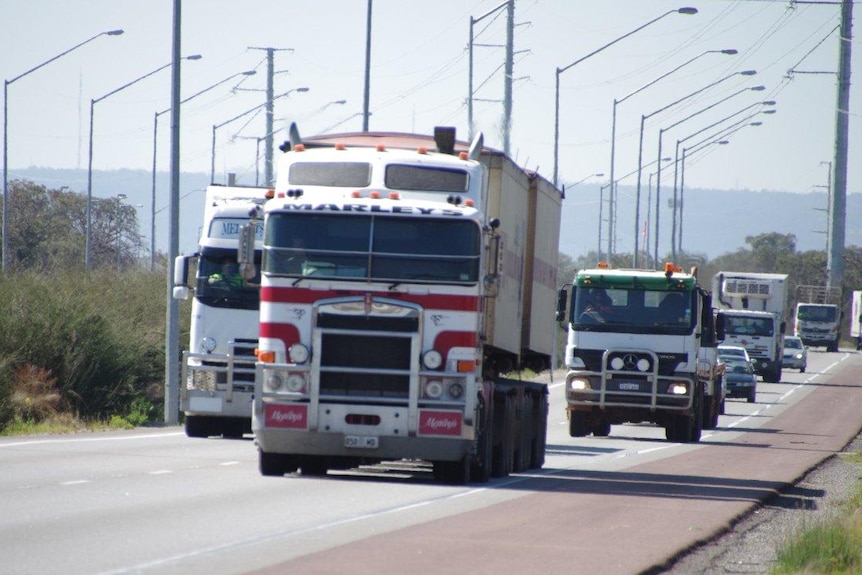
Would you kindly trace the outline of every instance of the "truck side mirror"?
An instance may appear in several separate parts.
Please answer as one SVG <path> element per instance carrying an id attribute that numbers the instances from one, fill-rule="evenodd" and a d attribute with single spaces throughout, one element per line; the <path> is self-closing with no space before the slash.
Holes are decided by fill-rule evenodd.
<path id="1" fill-rule="evenodd" d="M 190 290 L 188 284 L 187 277 L 188 279 L 189 260 L 190 256 L 176 256 L 174 264 L 173 287 L 172 293 L 173 299 L 182 300 L 188 299 Z"/>
<path id="2" fill-rule="evenodd" d="M 556 321 L 561 322 L 565 321 L 566 317 L 566 311 L 568 300 L 568 290 L 564 287 L 559 290 L 558 295 L 556 313 Z"/>
<path id="3" fill-rule="evenodd" d="M 722 341 L 725 339 L 726 335 L 725 316 L 722 314 L 717 314 L 715 318 L 715 323 L 716 337 L 717 341 Z"/>
<path id="4" fill-rule="evenodd" d="M 257 224 L 253 218 L 250 223 L 240 226 L 237 259 L 243 279 L 249 280 L 255 277 L 254 254 Z"/>

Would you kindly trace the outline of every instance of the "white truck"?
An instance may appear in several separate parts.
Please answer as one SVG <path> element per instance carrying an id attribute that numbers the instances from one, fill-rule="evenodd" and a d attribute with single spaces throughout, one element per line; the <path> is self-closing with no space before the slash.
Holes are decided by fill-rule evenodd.
<path id="1" fill-rule="evenodd" d="M 794 310 L 794 334 L 801 339 L 806 346 L 824 346 L 828 352 L 837 352 L 840 338 L 841 310 L 842 297 L 840 287 L 830 288 L 814 285 L 797 285 L 796 290 L 796 304 Z"/>
<path id="2" fill-rule="evenodd" d="M 538 174 L 523 170 L 501 152 L 483 147 L 480 135 L 469 145 L 456 141 L 454 129 L 437 128 L 433 137 L 396 133 L 352 133 L 301 140 L 294 127 L 279 163 L 275 194 L 262 211 L 264 227 L 259 346 L 252 423 L 258 449 L 260 474 L 276 476 L 298 471 L 305 475 L 321 475 L 329 470 L 398 458 L 431 461 L 435 479 L 458 484 L 543 466 L 547 420 L 547 385 L 503 377 L 526 366 L 536 371 L 548 368 L 554 345 L 553 320 L 562 193 Z"/>
<path id="3" fill-rule="evenodd" d="M 858 350 L 862 349 L 862 291 L 852 291 L 851 306 L 850 334 L 856 341 L 856 349 Z"/>
<path id="4" fill-rule="evenodd" d="M 717 348 L 722 335 L 721 326 L 716 324 L 710 293 L 697 285 L 696 270 L 686 273 L 669 262 L 662 271 L 611 269 L 605 264 L 577 272 L 570 288 L 559 291 L 557 319 L 565 322 L 568 333 L 565 355 L 567 370 L 565 386 L 569 431 L 572 437 L 609 435 L 612 424 L 648 422 L 664 427 L 667 440 L 685 443 L 700 441 L 702 428 L 716 428 L 724 399 Z"/>
<path id="5" fill-rule="evenodd" d="M 782 375 L 783 337 L 786 327 L 787 287 L 788 276 L 784 274 L 720 271 L 714 275 L 713 291 L 716 302 L 720 307 L 718 313 L 724 317 L 725 344 L 744 347 L 755 364 L 755 371 L 765 382 L 778 383 Z"/>
<path id="6" fill-rule="evenodd" d="M 183 354 L 180 394 L 180 408 L 185 417 L 185 432 L 190 437 L 204 437 L 218 435 L 237 438 L 251 431 L 251 414 L 254 379 L 255 350 L 258 343 L 259 291 L 256 278 L 243 279 L 236 260 L 241 226 L 247 224 L 250 210 L 262 205 L 273 192 L 268 188 L 211 185 L 206 189 L 203 221 L 198 249 L 195 254 L 176 257 L 175 263 L 173 295 L 175 299 L 186 299 L 192 294 L 189 348 Z M 260 225 L 255 232 L 253 259 L 259 264 L 263 229 Z M 194 277 L 189 278 L 193 262 L 196 269 Z"/>

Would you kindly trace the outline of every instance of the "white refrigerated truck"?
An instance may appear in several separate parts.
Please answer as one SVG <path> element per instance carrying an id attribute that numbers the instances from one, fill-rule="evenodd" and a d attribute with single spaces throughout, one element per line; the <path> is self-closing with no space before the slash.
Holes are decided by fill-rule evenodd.
<path id="1" fill-rule="evenodd" d="M 755 371 L 767 382 L 776 383 L 780 381 L 782 373 L 783 337 L 786 327 L 787 285 L 788 278 L 786 274 L 720 271 L 713 278 L 713 297 L 719 308 L 719 314 L 724 316 L 725 335 L 724 344 L 744 347 L 755 364 Z"/>
<path id="2" fill-rule="evenodd" d="M 183 354 L 180 394 L 180 410 L 184 413 L 186 434 L 190 437 L 224 436 L 239 437 L 251 431 L 251 413 L 254 378 L 255 350 L 258 344 L 259 278 L 243 278 L 236 260 L 240 226 L 247 223 L 250 210 L 263 204 L 272 193 L 269 188 L 210 185 L 206 191 L 203 220 L 198 249 L 194 254 L 176 257 L 173 294 L 176 299 L 186 299 L 192 295 L 189 347 Z M 254 260 L 259 263 L 262 225 L 256 231 Z M 194 276 L 190 277 L 192 263 L 196 263 Z"/>

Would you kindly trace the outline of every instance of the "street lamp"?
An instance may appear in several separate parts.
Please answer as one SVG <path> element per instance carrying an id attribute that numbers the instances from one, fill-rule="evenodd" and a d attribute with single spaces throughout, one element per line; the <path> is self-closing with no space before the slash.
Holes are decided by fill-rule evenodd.
<path id="1" fill-rule="evenodd" d="M 91 99 L 90 107 L 88 161 L 87 205 L 86 208 L 86 235 L 85 268 L 90 271 L 92 263 L 91 259 L 92 241 L 92 175 L 93 153 L 94 115 L 95 104 L 153 75 L 171 66 L 173 62 L 168 63 L 98 98 Z M 199 60 L 203 56 L 196 54 L 181 58 L 187 60 Z"/>
<path id="2" fill-rule="evenodd" d="M 610 180 L 615 182 L 615 148 L 616 118 L 617 106 L 634 96 L 684 67 L 694 62 L 703 56 L 714 53 L 728 55 L 734 55 L 739 52 L 735 49 L 723 49 L 721 50 L 707 50 L 683 63 L 675 68 L 631 92 L 618 100 L 614 98 L 612 109 L 612 124 L 611 145 L 610 168 Z M 610 199 L 609 210 L 612 214 L 615 210 L 614 191 L 612 187 Z M 639 211 L 636 206 L 635 225 L 635 235 L 637 238 L 637 229 L 639 225 Z M 635 267 L 637 267 L 637 260 L 635 255 Z M 637 254 L 637 244 L 635 247 L 635 254 Z"/>
<path id="3" fill-rule="evenodd" d="M 216 130 L 264 107 L 269 106 L 270 102 L 285 97 L 294 92 L 309 92 L 309 87 L 301 87 L 292 89 L 273 97 L 271 101 L 269 100 L 250 109 L 234 117 L 219 124 L 214 124 L 212 128 L 211 164 L 211 177 L 210 182 L 214 184 L 215 172 L 215 159 L 216 137 Z"/>
<path id="4" fill-rule="evenodd" d="M 749 105 L 677 141 L 675 150 L 674 177 L 673 199 L 672 206 L 672 253 L 675 258 L 676 252 L 676 246 L 679 245 L 676 241 L 677 235 L 676 231 L 677 213 L 677 164 L 679 161 L 679 153 L 680 145 L 686 141 L 709 130 L 750 109 L 759 106 L 773 106 L 777 103 L 773 100 L 767 100 Z M 728 136 L 742 128 L 748 120 L 761 113 L 775 113 L 774 109 L 760 111 L 750 115 L 736 123 L 721 130 L 707 139 L 718 139 Z M 753 123 L 753 125 L 760 125 L 760 123 Z M 678 124 L 685 120 L 681 120 Z"/>
<path id="5" fill-rule="evenodd" d="M 151 207 L 151 231 L 150 264 L 150 270 L 154 270 L 155 260 L 155 221 L 156 189 L 157 143 L 158 121 L 159 117 L 164 114 L 171 111 L 171 107 L 154 114 L 153 145 L 152 182 Z M 184 104 L 193 99 L 239 76 L 249 76 L 257 74 L 255 70 L 250 70 L 234 74 L 196 93 L 181 101 L 180 104 Z"/>
<path id="6" fill-rule="evenodd" d="M 753 70 L 744 70 L 746 71 L 737 72 L 721 78 L 663 107 L 648 114 L 641 116 L 638 156 L 638 172 L 636 194 L 636 216 L 639 217 L 639 209 L 641 185 L 641 173 L 643 149 L 643 133 L 646 119 L 664 111 L 714 86 L 735 76 L 740 75 L 749 76 L 757 73 Z M 659 214 L 657 209 L 656 217 L 655 250 L 655 263 L 658 264 L 658 243 L 659 235 L 658 231 L 659 219 Z M 658 203 L 660 196 L 660 171 L 657 178 L 656 201 Z M 635 242 L 635 253 L 634 258 L 637 258 L 637 225 L 636 223 Z M 634 267 L 637 267 L 636 262 Z"/>
<path id="7" fill-rule="evenodd" d="M 748 120 L 760 114 L 773 114 L 776 112 L 773 108 L 769 110 L 763 110 L 751 115 L 736 123 L 716 133 L 711 135 L 688 147 L 683 149 L 683 155 L 680 159 L 681 173 L 681 180 L 679 192 L 680 203 L 679 204 L 679 232 L 677 244 L 680 251 L 682 250 L 683 214 L 684 200 L 684 177 L 686 154 L 687 150 L 700 151 L 701 148 L 714 143 L 724 144 L 728 142 L 727 138 L 738 131 L 748 126 L 759 126 L 763 124 L 760 121 L 748 122 Z M 718 123 L 725 122 L 726 118 Z"/>
<path id="8" fill-rule="evenodd" d="M 602 173 L 596 173 L 587 176 L 571 184 L 569 184 L 569 188 L 580 184 L 591 178 L 596 177 L 602 177 L 606 174 Z"/>
<path id="9" fill-rule="evenodd" d="M 61 53 L 9 80 L 4 80 L 4 98 L 3 175 L 4 180 L 2 214 L 3 218 L 2 229 L 2 272 L 6 272 L 8 257 L 8 207 L 9 201 L 8 172 L 8 88 L 11 84 L 67 54 L 102 36 L 118 36 L 124 33 L 123 29 L 118 29 L 100 33 L 84 41 Z"/>
<path id="10" fill-rule="evenodd" d="M 604 50 L 609 47 L 658 21 L 671 14 L 677 13 L 686 15 L 697 14 L 697 9 L 692 7 L 682 7 L 682 8 L 671 10 L 651 20 L 629 32 L 621 36 L 562 68 L 556 68 L 555 99 L 554 166 L 553 171 L 553 182 L 556 187 L 558 183 L 559 134 L 559 110 L 560 88 L 560 75 L 569 69 Z"/>

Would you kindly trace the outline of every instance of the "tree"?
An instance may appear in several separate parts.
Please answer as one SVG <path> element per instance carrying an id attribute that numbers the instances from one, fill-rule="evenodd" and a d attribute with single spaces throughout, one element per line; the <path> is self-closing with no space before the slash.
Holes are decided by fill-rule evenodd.
<path id="1" fill-rule="evenodd" d="M 44 271 L 82 268 L 85 262 L 86 230 L 86 197 L 62 187 L 54 190 L 26 180 L 10 181 L 12 193 L 9 207 L 8 242 L 9 251 L 7 262 L 11 269 Z M 94 267 L 116 266 L 118 262 L 125 268 L 142 248 L 136 212 L 132 206 L 123 205 L 117 197 L 103 199 L 96 198 L 92 203 L 92 254 Z"/>

